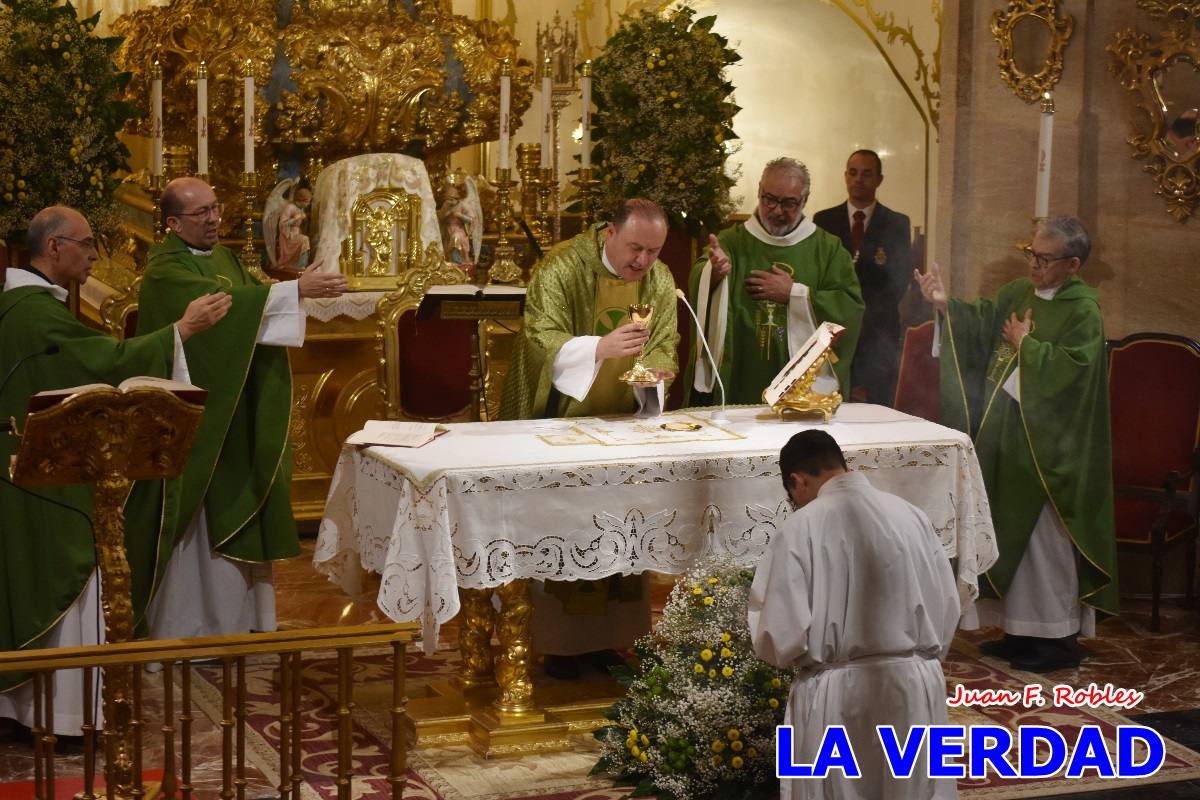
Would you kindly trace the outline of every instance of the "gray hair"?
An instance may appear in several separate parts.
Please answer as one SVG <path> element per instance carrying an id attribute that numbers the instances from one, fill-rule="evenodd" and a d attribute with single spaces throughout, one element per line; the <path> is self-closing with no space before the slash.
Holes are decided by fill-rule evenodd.
<path id="1" fill-rule="evenodd" d="M 30 259 L 39 259 L 46 255 L 46 239 L 61 235 L 69 226 L 73 210 L 65 206 L 50 206 L 38 212 L 29 223 L 26 239 Z"/>
<path id="2" fill-rule="evenodd" d="M 1081 266 L 1086 262 L 1090 254 L 1091 246 L 1090 237 L 1078 218 L 1070 216 L 1060 216 L 1041 220 L 1036 231 L 1044 237 L 1055 239 L 1063 244 L 1062 258 L 1078 258 Z"/>
<path id="3" fill-rule="evenodd" d="M 779 172 L 786 173 L 801 180 L 804 186 L 802 194 L 808 196 L 811 186 L 811 178 L 809 170 L 805 164 L 795 159 L 786 156 L 776 158 L 768 162 L 763 171 L 762 176 L 765 177 L 769 174 Z"/>

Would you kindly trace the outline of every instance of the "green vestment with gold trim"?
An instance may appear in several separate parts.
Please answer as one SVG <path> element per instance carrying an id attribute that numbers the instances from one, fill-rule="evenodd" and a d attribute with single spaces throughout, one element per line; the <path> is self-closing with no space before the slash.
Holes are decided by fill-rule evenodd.
<path id="1" fill-rule="evenodd" d="M 86 518 L 40 498 L 48 498 L 80 510 L 90 518 L 94 511 L 91 485 L 38 487 L 34 497 L 0 480 L 0 651 L 36 648 L 83 591 L 96 564 L 92 529 Z M 20 426 L 33 393 L 94 383 L 115 384 L 138 375 L 170 378 L 174 356 L 174 330 L 169 324 L 147 335 L 121 342 L 76 320 L 65 306 L 43 286 L 18 287 L 0 294 L 0 375 L 6 374 L 24 356 L 44 351 L 51 343 L 59 346 L 57 354 L 35 356 L 16 369 L 0 396 L 0 419 L 15 418 Z M 135 620 L 139 623 L 172 547 L 178 491 L 163 491 L 164 481 L 135 482 L 125 508 L 125 539 Z M 7 467 L 20 442 L 5 433 L 0 436 L 0 463 Z M 10 688 L 28 676 L 11 673 L 0 675 L 0 691 Z"/>
<path id="2" fill-rule="evenodd" d="M 524 324 L 515 344 L 513 358 L 506 377 L 500 415 L 501 420 L 631 413 L 638 407 L 633 388 L 624 385 L 601 407 L 586 397 L 584 403 L 556 392 L 557 401 L 553 408 L 546 407 L 551 396 L 554 359 L 563 345 L 574 337 L 605 334 L 628 321 L 627 309 L 595 309 L 598 284 L 615 279 L 603 264 L 601 255 L 607 223 L 598 225 L 554 247 L 539 264 L 527 291 Z M 675 284 L 668 267 L 658 260 L 638 283 L 638 302 L 655 305 L 642 361 L 649 367 L 677 371 L 677 351 L 678 341 Z"/>
<path id="3" fill-rule="evenodd" d="M 771 245 L 754 236 L 743 222 L 721 231 L 717 239 L 731 262 L 729 305 L 719 372 L 729 404 L 761 404 L 763 391 L 790 360 L 788 337 L 788 306 L 754 301 L 745 285 L 752 271 L 769 271 L 776 262 L 787 266 L 795 282 L 807 285 L 810 308 L 815 327 L 827 321 L 841 325 L 846 329 L 832 349 L 839 360 L 832 367 L 844 397 L 849 397 L 851 363 L 859 338 L 865 306 L 853 262 L 838 237 L 819 228 L 799 242 L 789 245 Z M 698 343 L 694 340 L 686 374 L 687 402 L 703 406 L 720 400 L 717 388 L 709 395 L 694 391 L 693 380 Z M 689 282 L 689 296 L 696 306 L 701 275 L 708 258 L 707 248 L 693 266 Z M 717 312 L 710 308 L 709 316 Z"/>
<path id="4" fill-rule="evenodd" d="M 217 325 L 190 338 L 184 346 L 192 383 L 209 391 L 202 422 L 184 474 L 179 518 L 181 535 L 204 502 L 211 549 L 237 561 L 260 562 L 289 558 L 299 555 L 298 536 L 290 505 L 291 461 L 288 439 L 291 408 L 291 376 L 287 348 L 256 344 L 269 290 L 246 271 L 231 250 L 218 244 L 208 256 L 196 255 L 173 233 L 151 248 L 139 295 L 138 332 L 180 317 L 192 299 L 220 290 L 234 298 L 229 312 Z"/>
<path id="5" fill-rule="evenodd" d="M 1099 619 L 1118 612 L 1109 403 L 1105 341 L 1097 292 L 1075 275 L 1049 301 L 1038 297 L 1029 278 L 1021 278 L 1002 287 L 994 298 L 969 303 L 951 299 L 944 321 L 940 350 L 942 422 L 972 435 L 989 497 L 1000 558 L 987 573 L 982 588 L 986 595 L 1003 597 L 1014 576 L 1043 505 L 1049 500 L 1081 556 L 1078 572 L 1080 601 L 1096 609 Z M 1001 334 L 1003 324 L 1014 312 L 1021 319 L 1030 308 L 1034 327 L 1016 352 Z M 1015 370 L 1018 374 L 1020 403 L 1002 387 Z"/>

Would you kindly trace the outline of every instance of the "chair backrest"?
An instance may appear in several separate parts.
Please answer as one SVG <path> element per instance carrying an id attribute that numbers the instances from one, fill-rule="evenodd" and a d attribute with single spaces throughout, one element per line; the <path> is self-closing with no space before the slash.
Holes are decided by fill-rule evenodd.
<path id="1" fill-rule="evenodd" d="M 106 298 L 100 305 L 99 312 L 101 320 L 110 334 L 119 339 L 127 339 L 135 335 L 137 323 L 137 314 L 140 290 L 140 276 L 126 290 L 115 293 Z"/>
<path id="2" fill-rule="evenodd" d="M 939 361 L 931 356 L 935 323 L 931 320 L 906 330 L 901 355 L 894 405 L 897 410 L 935 422 L 940 418 Z"/>
<path id="3" fill-rule="evenodd" d="M 1200 443 L 1200 342 L 1186 337 L 1160 333 L 1137 333 L 1109 344 L 1109 382 L 1112 434 L 1114 482 L 1118 484 L 1159 489 L 1170 471 L 1186 471 L 1191 468 L 1194 455 Z"/>

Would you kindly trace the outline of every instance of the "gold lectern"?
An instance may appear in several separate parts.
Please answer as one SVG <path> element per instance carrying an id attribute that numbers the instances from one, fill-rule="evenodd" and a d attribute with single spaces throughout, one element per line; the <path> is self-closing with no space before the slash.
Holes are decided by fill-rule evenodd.
<path id="1" fill-rule="evenodd" d="M 131 597 L 131 577 L 124 546 L 124 504 L 134 480 L 152 480 L 176 477 L 182 472 L 203 412 L 204 390 L 191 388 L 178 394 L 162 388 L 127 388 L 88 388 L 47 409 L 28 414 L 12 470 L 13 483 L 26 488 L 88 483 L 94 485 L 96 561 L 100 571 L 105 632 L 108 643 L 132 640 L 134 618 Z M 118 798 L 144 796 L 140 770 L 140 745 L 133 742 L 133 666 L 102 666 L 105 722 L 105 781 Z"/>

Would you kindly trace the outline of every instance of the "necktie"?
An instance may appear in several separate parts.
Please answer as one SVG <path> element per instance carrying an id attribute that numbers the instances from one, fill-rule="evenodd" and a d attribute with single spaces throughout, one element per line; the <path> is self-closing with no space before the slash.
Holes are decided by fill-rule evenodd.
<path id="1" fill-rule="evenodd" d="M 851 251 L 856 261 L 863 243 L 865 231 L 864 225 L 865 213 L 861 210 L 855 210 L 853 217 L 853 222 L 850 237 Z"/>

